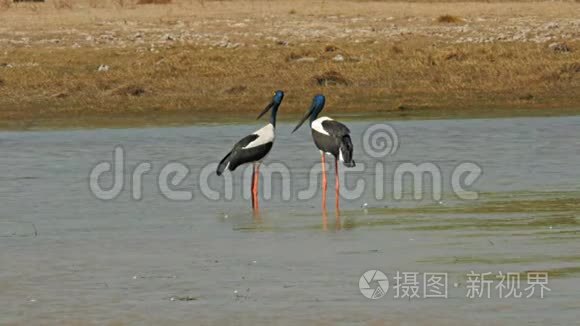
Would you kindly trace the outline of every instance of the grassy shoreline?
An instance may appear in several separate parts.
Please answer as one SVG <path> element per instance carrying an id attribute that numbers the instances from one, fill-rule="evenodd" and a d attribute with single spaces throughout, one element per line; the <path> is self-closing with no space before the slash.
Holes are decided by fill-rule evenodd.
<path id="1" fill-rule="evenodd" d="M 254 1 L 204 2 L 178 1 L 171 5 L 92 8 L 89 3 L 61 11 L 53 7 L 19 7 L 0 10 L 0 16 L 6 23 L 0 32 L 0 118 L 0 130 L 19 130 L 52 128 L 131 127 L 154 125 L 183 125 L 200 122 L 223 121 L 251 121 L 277 88 L 287 92 L 281 115 L 290 119 L 304 112 L 313 94 L 324 93 L 328 99 L 328 113 L 334 116 L 374 116 L 389 119 L 413 119 L 580 115 L 580 23 L 573 13 L 580 4 L 564 1 L 554 8 L 553 3 L 476 3 L 461 7 L 454 3 L 403 3 L 342 1 L 314 3 L 315 12 L 303 10 L 305 4 L 281 0 L 273 2 Z"/>
<path id="2" fill-rule="evenodd" d="M 51 117 L 44 119 L 37 118 L 28 120 L 24 119 L 0 122 L 0 132 L 68 130 L 95 129 L 140 128 L 167 127 L 182 127 L 196 125 L 212 125 L 244 124 L 263 123 L 263 119 L 257 122 L 253 115 L 213 113 L 208 112 L 194 115 L 182 112 L 174 114 L 152 115 L 154 114 L 117 116 L 113 118 L 109 115 L 99 116 L 89 116 L 57 118 Z M 580 115 L 576 108 L 543 109 L 515 109 L 511 108 L 507 110 L 499 109 L 484 112 L 473 110 L 423 110 L 412 113 L 403 113 L 393 112 L 376 114 L 372 112 L 360 112 L 343 113 L 329 110 L 328 115 L 346 122 L 351 121 L 359 121 L 380 122 L 414 120 L 478 119 L 494 119 L 523 117 L 528 118 L 570 117 Z M 287 114 L 282 112 L 278 118 L 278 122 L 296 123 L 303 115 L 296 113 Z M 260 111 L 256 110 L 255 115 Z"/>

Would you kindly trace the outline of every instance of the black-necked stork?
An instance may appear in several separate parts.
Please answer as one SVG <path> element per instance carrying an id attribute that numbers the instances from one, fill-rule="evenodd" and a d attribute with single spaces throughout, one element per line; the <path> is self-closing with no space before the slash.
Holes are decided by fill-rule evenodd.
<path id="1" fill-rule="evenodd" d="M 319 113 L 323 110 L 325 103 L 325 97 L 322 95 L 316 95 L 313 100 L 311 107 L 292 132 L 295 132 L 309 117 L 313 140 L 316 146 L 321 151 L 322 173 L 323 209 L 326 209 L 326 196 L 327 182 L 325 164 L 325 154 L 334 156 L 335 160 L 335 178 L 336 200 L 336 206 L 337 212 L 339 207 L 339 189 L 338 160 L 342 161 L 345 166 L 350 167 L 354 167 L 355 163 L 353 159 L 353 145 L 350 136 L 350 130 L 343 124 L 328 117 L 322 117 L 318 118 Z"/>
<path id="2" fill-rule="evenodd" d="M 235 170 L 238 166 L 247 163 L 253 163 L 252 186 L 252 207 L 254 210 L 258 209 L 258 190 L 259 168 L 261 161 L 265 158 L 272 148 L 275 136 L 275 129 L 277 112 L 281 104 L 284 97 L 284 91 L 276 91 L 272 100 L 259 115 L 258 119 L 271 110 L 270 122 L 266 126 L 243 138 L 235 144 L 233 148 L 220 162 L 216 171 L 218 176 L 222 174 L 227 169 L 231 171 Z"/>

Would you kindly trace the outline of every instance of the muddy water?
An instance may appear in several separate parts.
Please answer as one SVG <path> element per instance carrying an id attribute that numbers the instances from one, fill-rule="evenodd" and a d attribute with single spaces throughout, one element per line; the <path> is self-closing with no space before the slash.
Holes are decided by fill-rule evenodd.
<path id="1" fill-rule="evenodd" d="M 0 324 L 113 323 L 125 324 L 189 323 L 283 324 L 375 321 L 379 324 L 403 323 L 408 324 L 575 324 L 580 306 L 580 169 L 580 117 L 563 118 L 417 121 L 391 123 L 398 135 L 399 149 L 377 160 L 364 152 L 361 138 L 369 122 L 349 122 L 355 143 L 357 163 L 366 169 L 347 174 L 343 181 L 350 188 L 360 179 L 367 183 L 359 198 L 341 200 L 342 214 L 336 218 L 330 177 L 328 217 L 324 220 L 320 210 L 320 191 L 310 199 L 298 200 L 295 193 L 309 186 L 309 170 L 320 159 L 305 129 L 290 136 L 291 125 L 280 124 L 276 146 L 266 162 L 284 163 L 291 173 L 292 187 L 289 201 L 282 197 L 280 175 L 273 176 L 273 198 L 261 201 L 260 216 L 253 216 L 243 195 L 243 170 L 233 172 L 233 199 L 212 200 L 205 197 L 198 176 L 205 166 L 220 159 L 231 144 L 260 125 L 207 125 L 182 128 L 0 133 Z M 489 298 L 469 298 L 469 272 L 482 273 L 516 273 L 521 276 L 520 290 L 525 293 L 528 271 L 549 272 L 549 289 L 544 298 L 500 298 L 494 282 Z M 442 198 L 433 200 L 428 180 L 421 200 L 414 200 L 406 186 L 403 200 L 395 200 L 392 186 L 395 168 L 406 162 L 435 164 L 442 174 Z M 100 161 L 110 161 L 116 145 L 124 147 L 126 174 L 123 191 L 113 201 L 99 200 L 89 191 L 88 174 Z M 192 191 L 193 200 L 177 201 L 166 198 L 157 186 L 160 169 L 169 162 L 186 164 L 191 174 L 172 190 Z M 462 200 L 453 193 L 449 178 L 454 168 L 463 162 L 476 163 L 484 172 L 468 190 L 479 192 L 478 200 Z M 388 276 L 391 285 L 384 297 L 375 301 L 365 298 L 359 290 L 359 277 L 369 269 L 379 269 Z M 422 276 L 431 272 L 447 273 L 448 298 L 424 298 Z M 416 272 L 420 280 L 419 298 L 396 296 L 396 272 Z M 132 199 L 130 173 L 140 162 L 152 163 L 152 171 L 144 176 L 141 200 Z M 374 197 L 378 162 L 382 164 L 383 196 Z M 213 190 L 220 190 L 224 181 L 212 175 L 208 181 Z M 102 181 L 104 187 L 112 180 L 105 175 Z"/>

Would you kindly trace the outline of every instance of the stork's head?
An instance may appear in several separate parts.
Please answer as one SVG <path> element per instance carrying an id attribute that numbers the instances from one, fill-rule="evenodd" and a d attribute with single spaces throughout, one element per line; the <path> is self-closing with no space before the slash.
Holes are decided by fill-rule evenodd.
<path id="1" fill-rule="evenodd" d="M 280 90 L 274 91 L 274 95 L 271 101 L 259 115 L 257 119 L 261 118 L 261 117 L 271 109 L 272 109 L 271 120 L 270 122 L 274 125 L 275 125 L 277 111 L 283 100 L 284 96 L 284 92 Z"/>
<path id="2" fill-rule="evenodd" d="M 284 92 L 280 90 L 276 90 L 278 91 L 275 91 L 274 96 L 272 102 L 279 104 L 277 105 L 281 104 L 282 101 L 284 97 Z"/>
<path id="3" fill-rule="evenodd" d="M 325 104 L 325 96 L 321 94 L 319 94 L 314 96 L 312 103 L 306 114 L 297 125 L 292 132 L 295 132 L 309 117 L 311 122 L 315 120 L 323 109 Z"/>

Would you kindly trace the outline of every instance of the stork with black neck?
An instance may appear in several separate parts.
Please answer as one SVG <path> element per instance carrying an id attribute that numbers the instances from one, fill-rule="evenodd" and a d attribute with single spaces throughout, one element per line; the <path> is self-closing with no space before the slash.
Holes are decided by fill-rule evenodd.
<path id="1" fill-rule="evenodd" d="M 235 144 L 233 148 L 220 162 L 216 171 L 218 176 L 222 174 L 226 169 L 232 171 L 242 164 L 251 163 L 253 164 L 252 184 L 251 188 L 252 198 L 252 209 L 258 210 L 258 191 L 259 167 L 263 159 L 265 158 L 272 148 L 275 136 L 275 129 L 277 112 L 281 104 L 284 97 L 284 91 L 276 91 L 272 100 L 259 115 L 258 119 L 271 110 L 270 122 L 266 126 L 243 138 Z"/>
<path id="2" fill-rule="evenodd" d="M 318 118 L 318 116 L 323 109 L 325 104 L 325 97 L 322 95 L 315 95 L 310 108 L 292 132 L 293 134 L 309 117 L 313 140 L 316 146 L 320 151 L 321 155 L 322 169 L 322 185 L 323 197 L 322 201 L 323 209 L 326 209 L 326 195 L 327 183 L 325 163 L 325 155 L 332 155 L 335 159 L 335 180 L 336 202 L 336 209 L 338 212 L 339 206 L 339 186 L 338 161 L 341 161 L 347 167 L 354 167 L 355 163 L 353 159 L 353 147 L 350 135 L 350 131 L 345 125 L 326 116 Z"/>

